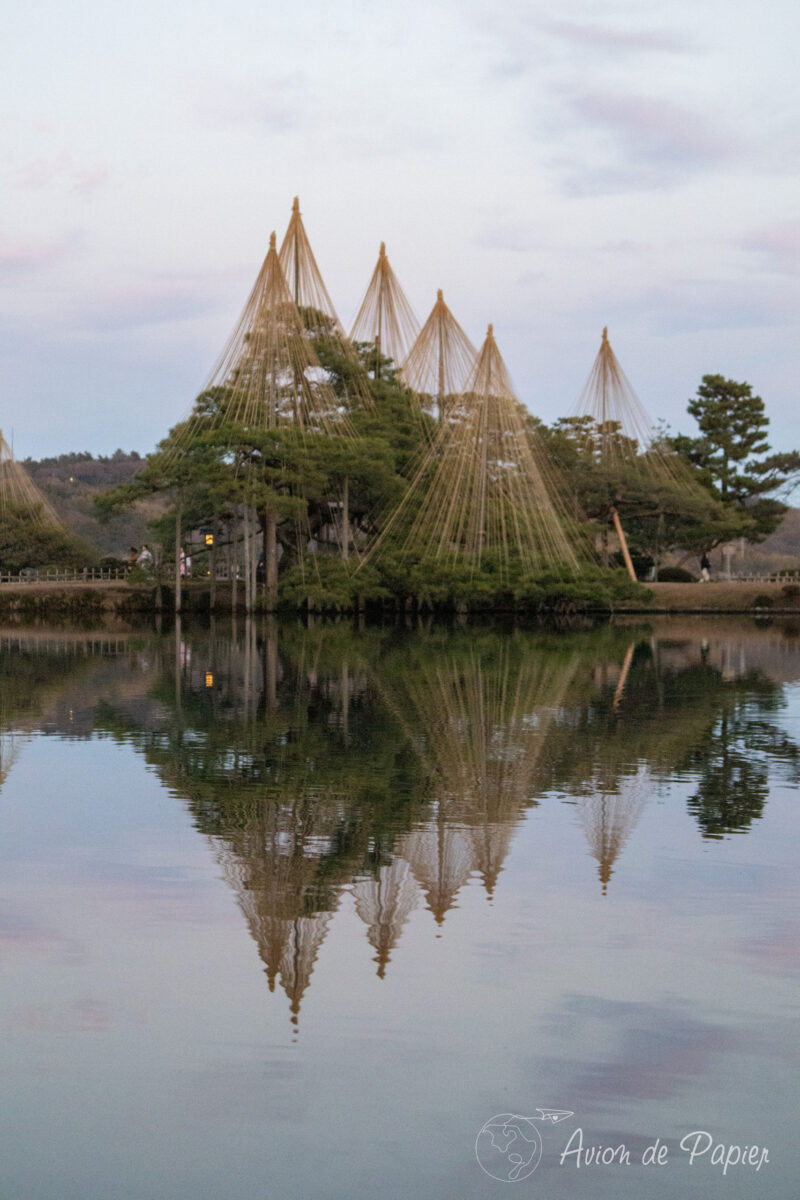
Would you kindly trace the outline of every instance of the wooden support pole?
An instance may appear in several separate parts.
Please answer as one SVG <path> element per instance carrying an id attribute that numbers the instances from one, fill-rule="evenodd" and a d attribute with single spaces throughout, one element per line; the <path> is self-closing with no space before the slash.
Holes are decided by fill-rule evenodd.
<path id="1" fill-rule="evenodd" d="M 623 556 L 627 570 L 632 581 L 636 582 L 637 578 L 633 566 L 624 532 L 616 508 L 612 506 L 611 513 L 612 519 L 620 544 Z"/>
<path id="2" fill-rule="evenodd" d="M 627 650 L 615 692 L 612 709 L 615 713 L 618 710 L 623 694 L 631 664 L 633 660 L 635 644 L 631 643 Z"/>

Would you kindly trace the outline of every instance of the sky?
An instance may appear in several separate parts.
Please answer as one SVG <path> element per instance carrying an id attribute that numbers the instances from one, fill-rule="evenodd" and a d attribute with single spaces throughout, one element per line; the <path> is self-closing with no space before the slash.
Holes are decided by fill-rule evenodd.
<path id="1" fill-rule="evenodd" d="M 616 355 L 651 417 L 687 434 L 695 430 L 685 406 L 707 372 L 748 381 L 766 402 L 775 448 L 795 447 L 800 297 L 800 8 L 794 0 L 674 0 L 669 6 L 649 0 L 426 0 L 282 4 L 269 0 L 140 0 L 134 7 L 91 0 L 40 0 L 39 4 L 6 6 L 0 64 L 0 426 L 20 458 L 79 451 L 148 450 L 190 411 L 246 301 L 274 228 L 282 239 L 296 194 L 321 271 L 344 325 L 351 327 L 382 242 L 418 318 L 424 321 L 441 287 L 455 316 L 478 346 L 490 321 L 521 400 L 548 423 L 574 409 L 607 324 Z"/>

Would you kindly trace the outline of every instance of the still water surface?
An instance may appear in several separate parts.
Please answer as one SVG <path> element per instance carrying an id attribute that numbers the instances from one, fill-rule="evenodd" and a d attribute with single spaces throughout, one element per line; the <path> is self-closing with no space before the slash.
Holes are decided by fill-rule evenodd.
<path id="1" fill-rule="evenodd" d="M 489 628 L 396 630 L 262 625 L 125 634 L 0 630 L 0 1028 L 0 1196 L 5 1200 L 468 1200 L 524 1194 L 562 1200 L 687 1197 L 780 1200 L 798 1195 L 798 781 L 800 774 L 800 640 L 797 627 L 684 618 L 568 632 Z M 613 1164 L 586 1165 L 590 1146 L 614 1149 Z M 658 1138 L 662 1164 L 641 1161 Z"/>

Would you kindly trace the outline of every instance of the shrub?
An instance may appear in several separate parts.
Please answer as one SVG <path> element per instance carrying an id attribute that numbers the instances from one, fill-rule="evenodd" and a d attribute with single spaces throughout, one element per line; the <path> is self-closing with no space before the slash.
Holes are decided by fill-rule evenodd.
<path id="1" fill-rule="evenodd" d="M 771 608 L 774 604 L 774 598 L 767 594 L 761 594 L 756 595 L 752 602 L 752 608 Z"/>
<path id="2" fill-rule="evenodd" d="M 671 582 L 692 583 L 697 581 L 696 577 L 690 572 L 681 567 L 665 567 L 658 571 L 658 582 Z"/>

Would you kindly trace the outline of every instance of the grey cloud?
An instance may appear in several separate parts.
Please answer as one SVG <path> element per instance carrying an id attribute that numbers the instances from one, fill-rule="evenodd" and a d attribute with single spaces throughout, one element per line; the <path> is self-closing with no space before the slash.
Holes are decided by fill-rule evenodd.
<path id="1" fill-rule="evenodd" d="M 692 51 L 695 47 L 691 40 L 681 33 L 660 28 L 628 30 L 616 27 L 571 21 L 542 21 L 541 29 L 576 45 L 585 46 L 593 50 L 602 49 L 614 51 L 655 52 L 681 54 Z"/>
<path id="2" fill-rule="evenodd" d="M 533 229 L 529 226 L 511 222 L 493 221 L 491 225 L 484 225 L 473 238 L 473 244 L 484 249 L 518 252 L 536 249 L 536 242 Z"/>
<path id="3" fill-rule="evenodd" d="M 493 40 L 500 47 L 501 59 L 487 70 L 491 79 L 502 80 L 524 73 L 540 72 L 542 67 L 562 58 L 565 50 L 572 56 L 580 54 L 582 62 L 590 62 L 600 66 L 627 57 L 647 55 L 684 55 L 698 52 L 699 47 L 691 35 L 679 29 L 665 27 L 662 22 L 663 13 L 654 8 L 652 21 L 644 14 L 639 25 L 627 28 L 622 23 L 599 23 L 591 14 L 583 21 L 579 12 L 569 20 L 562 18 L 560 4 L 552 4 L 553 17 L 521 0 L 491 10 L 490 16 L 483 5 L 474 5 L 467 11 L 483 37 Z"/>
<path id="4" fill-rule="evenodd" d="M 201 95 L 194 107 L 195 114 L 203 120 L 217 125 L 260 130 L 279 134 L 294 130 L 303 124 L 303 79 L 298 73 L 271 80 L 266 83 L 249 84 L 224 80 L 204 81 L 200 86 Z"/>
<path id="5" fill-rule="evenodd" d="M 592 134 L 592 143 L 581 153 L 567 153 L 551 160 L 551 164 L 562 176 L 564 192 L 574 196 L 615 193 L 628 190 L 647 190 L 678 185 L 689 176 L 703 172 L 731 158 L 741 146 L 739 139 L 703 114 L 668 101 L 640 95 L 595 91 L 565 94 L 568 132 Z"/>
<path id="6" fill-rule="evenodd" d="M 629 306 L 647 313 L 649 323 L 654 331 L 666 335 L 715 330 L 719 331 L 767 328 L 777 328 L 793 323 L 797 298 L 790 295 L 786 289 L 775 287 L 757 287 L 752 282 L 726 285 L 716 281 L 682 281 L 673 286 L 647 290 L 636 299 L 629 297 Z"/>
<path id="7" fill-rule="evenodd" d="M 172 279 L 154 278 L 129 284 L 121 283 L 91 298 L 75 315 L 81 329 L 102 333 L 156 326 L 194 319 L 218 312 L 225 308 L 226 300 L 218 280 L 210 278 Z"/>

